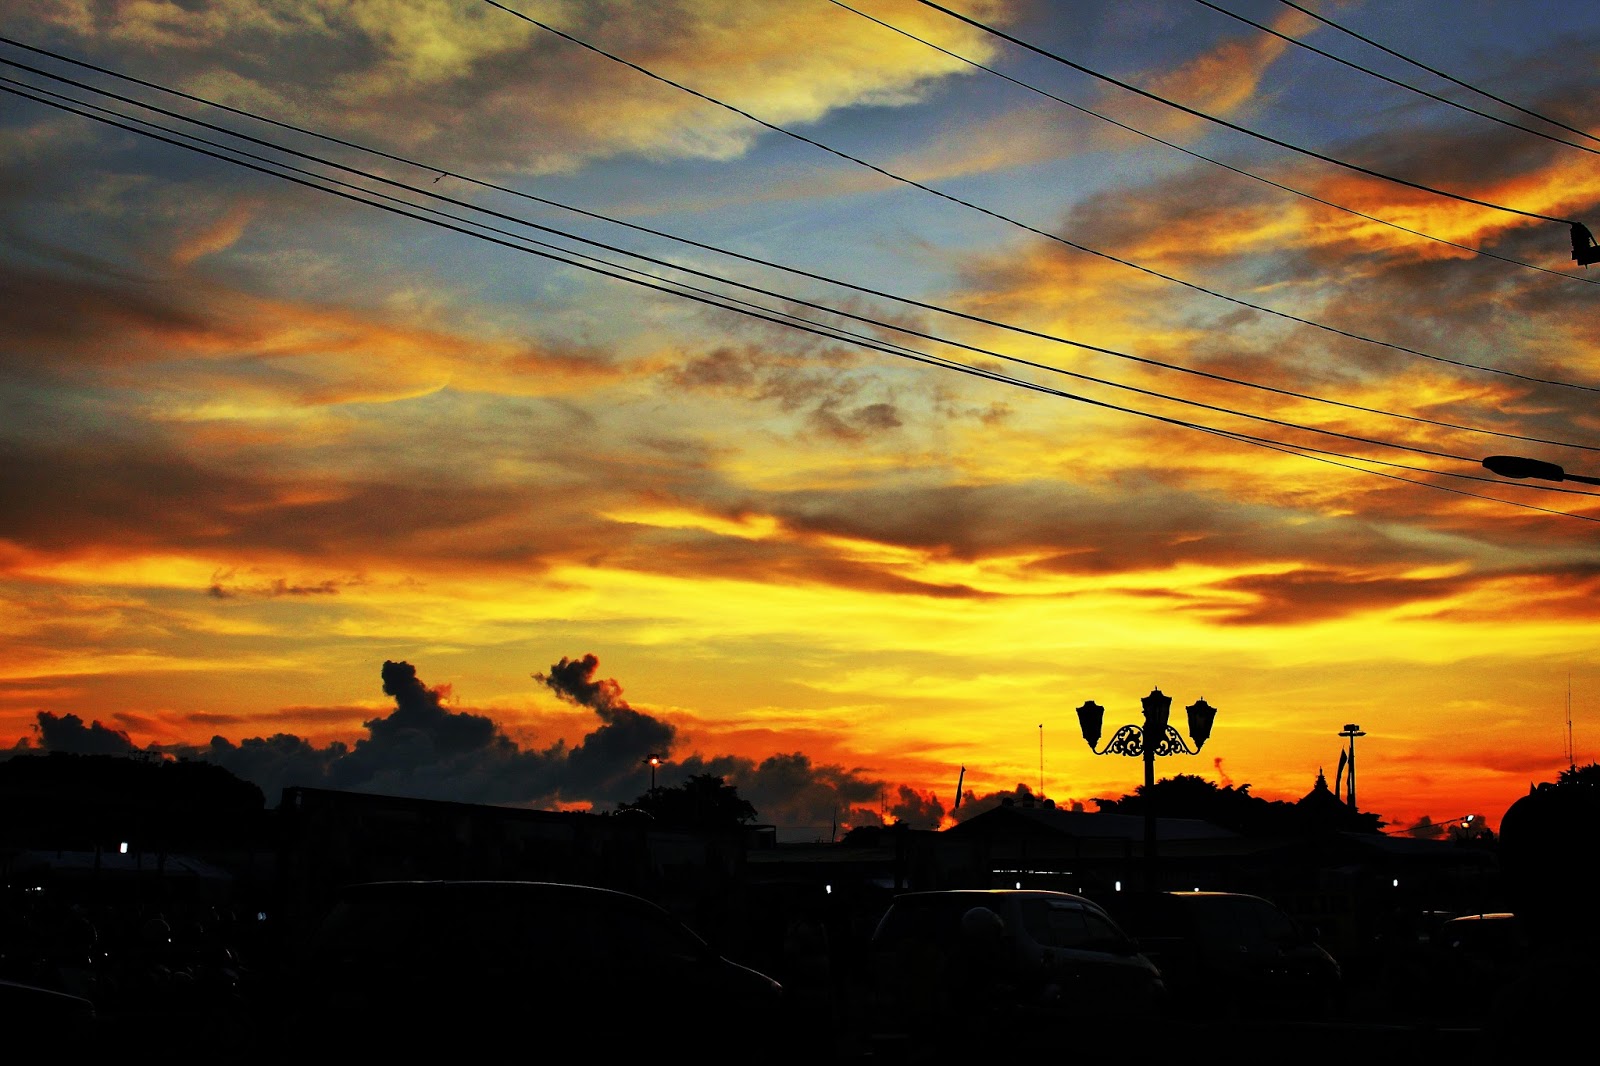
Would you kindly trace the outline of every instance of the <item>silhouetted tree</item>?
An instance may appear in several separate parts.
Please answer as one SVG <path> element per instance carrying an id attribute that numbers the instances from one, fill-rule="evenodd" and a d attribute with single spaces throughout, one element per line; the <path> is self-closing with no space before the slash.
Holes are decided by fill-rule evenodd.
<path id="1" fill-rule="evenodd" d="M 1592 1054 L 1592 1037 L 1573 1019 L 1581 1019 L 1600 996 L 1600 979 L 1592 962 L 1600 950 L 1600 931 L 1593 920 L 1593 872 L 1600 860 L 1595 828 L 1600 822 L 1600 766 L 1591 764 L 1561 772 L 1556 783 L 1542 783 L 1512 804 L 1501 820 L 1500 863 L 1509 901 L 1530 947 L 1514 980 L 1494 1006 L 1489 1029 L 1501 1061 L 1564 1061 Z"/>
<path id="2" fill-rule="evenodd" d="M 1153 803 L 1155 812 L 1164 817 L 1200 819 L 1242 833 L 1261 833 L 1287 826 L 1292 816 L 1292 805 L 1264 800 L 1250 794 L 1250 785 L 1220 786 L 1196 775 L 1180 774 L 1170 778 L 1157 780 L 1150 792 L 1141 784 L 1134 793 L 1114 800 L 1098 799 L 1094 801 L 1102 812 L 1135 815 L 1145 814 L 1147 804 Z"/>
<path id="3" fill-rule="evenodd" d="M 202 761 L 165 759 L 145 754 L 122 755 L 53 753 L 16 755 L 0 762 L 0 813 L 6 816 L 7 837 L 15 845 L 83 847 L 100 834 L 111 832 L 155 833 L 163 840 L 174 842 L 195 835 L 208 836 L 265 807 L 262 789 L 217 765 Z"/>
<path id="4" fill-rule="evenodd" d="M 1556 784 L 1562 786 L 1600 787 L 1600 763 L 1591 763 L 1583 766 L 1573 766 L 1559 773 Z"/>
<path id="5" fill-rule="evenodd" d="M 1149 794 L 1142 784 L 1133 793 L 1114 800 L 1094 799 L 1101 812 L 1143 816 L 1147 803 L 1154 803 L 1154 811 L 1159 817 L 1200 819 L 1245 835 L 1264 836 L 1305 834 L 1328 828 L 1375 833 L 1382 823 L 1378 814 L 1350 811 L 1329 794 L 1339 815 L 1334 825 L 1327 825 L 1326 810 L 1319 807 L 1313 809 L 1291 802 L 1265 800 L 1250 793 L 1251 784 L 1220 786 L 1196 775 L 1181 774 L 1156 781 Z"/>
<path id="6" fill-rule="evenodd" d="M 655 788 L 632 802 L 619 805 L 619 810 L 636 810 L 650 814 L 659 825 L 676 828 L 711 829 L 736 828 L 753 822 L 757 813 L 753 805 L 738 795 L 737 788 L 716 775 L 698 774 L 690 777 L 680 786 Z"/>

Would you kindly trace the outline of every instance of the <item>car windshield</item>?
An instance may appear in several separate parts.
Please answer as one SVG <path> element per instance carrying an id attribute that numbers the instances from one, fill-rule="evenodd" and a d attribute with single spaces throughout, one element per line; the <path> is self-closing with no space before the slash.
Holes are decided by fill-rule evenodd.
<path id="1" fill-rule="evenodd" d="M 974 907 L 988 907 L 1004 918 L 1000 904 L 980 894 L 949 894 L 901 897 L 895 901 L 880 924 L 873 941 L 883 946 L 912 942 L 951 946 L 960 940 L 961 918 Z"/>
<path id="2" fill-rule="evenodd" d="M 420 892 L 408 896 L 379 894 L 357 895 L 336 905 L 328 916 L 319 945 L 321 952 L 344 957 L 360 957 L 373 962 L 386 958 L 427 958 L 477 963 L 518 956 L 547 959 L 580 957 L 623 964 L 642 959 L 674 958 L 690 962 L 709 953 L 706 944 L 674 919 L 621 899 L 567 895 L 545 899 L 533 894 L 518 896 L 498 893 Z"/>
<path id="3" fill-rule="evenodd" d="M 1039 898 L 1024 900 L 1021 907 L 1023 924 L 1034 941 L 1044 946 L 1063 948 L 1101 948 L 1126 940 L 1120 930 L 1103 916 L 1076 903 Z"/>

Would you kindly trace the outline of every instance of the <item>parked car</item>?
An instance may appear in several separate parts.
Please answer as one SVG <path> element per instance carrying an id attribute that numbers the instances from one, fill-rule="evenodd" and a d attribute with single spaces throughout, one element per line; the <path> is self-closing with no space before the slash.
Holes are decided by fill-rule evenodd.
<path id="1" fill-rule="evenodd" d="M 93 1002 L 83 997 L 23 982 L 0 979 L 0 1023 L 8 1034 L 27 1034 L 38 1042 L 40 1047 L 48 1046 L 58 1050 L 89 1050 L 97 1045 L 97 1013 Z"/>
<path id="2" fill-rule="evenodd" d="M 876 928 L 868 947 L 873 1001 L 868 1038 L 881 1055 L 915 1056 L 919 1050 L 947 1048 L 951 1041 L 978 1042 L 995 1050 L 1014 1038 L 1055 1042 L 1091 1023 L 1119 1017 L 1152 1017 L 1166 997 L 1161 974 L 1103 908 L 1077 895 L 1046 890 L 996 889 L 910 892 L 896 896 Z"/>
<path id="3" fill-rule="evenodd" d="M 738 1058 L 747 1042 L 769 1030 L 779 1017 L 783 990 L 775 980 L 723 957 L 662 907 L 632 894 L 581 885 L 515 881 L 393 881 L 349 886 L 343 890 L 295 965 L 286 1007 L 297 1046 L 328 1050 L 328 1061 L 353 1061 L 347 1055 L 382 1050 L 413 1057 L 422 1049 L 519 1046 L 538 1049 L 540 1062 L 612 1061 L 660 1052 L 664 1041 L 692 1034 L 695 1045 Z"/>
<path id="4" fill-rule="evenodd" d="M 1177 1012 L 1190 1015 L 1236 1017 L 1328 1017 L 1338 1012 L 1344 994 L 1339 964 L 1316 940 L 1315 931 L 1300 924 L 1269 900 L 1252 894 L 1208 891 L 1174 891 L 1153 893 L 1129 893 L 1108 906 L 1162 972 Z"/>
<path id="5" fill-rule="evenodd" d="M 1532 954 L 1526 933 L 1516 916 L 1505 911 L 1457 916 L 1441 924 L 1431 937 L 1428 979 L 1436 1014 L 1448 1017 L 1472 1017 L 1521 976 Z"/>

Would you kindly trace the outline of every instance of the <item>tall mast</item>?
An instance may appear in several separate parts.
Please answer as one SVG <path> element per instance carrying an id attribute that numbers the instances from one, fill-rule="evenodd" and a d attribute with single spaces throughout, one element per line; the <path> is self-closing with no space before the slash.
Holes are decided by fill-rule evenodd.
<path id="1" fill-rule="evenodd" d="M 1573 742 L 1571 700 L 1571 677 L 1569 668 L 1567 682 L 1566 705 L 1566 753 L 1569 764 L 1569 770 L 1575 770 L 1575 752 Z"/>

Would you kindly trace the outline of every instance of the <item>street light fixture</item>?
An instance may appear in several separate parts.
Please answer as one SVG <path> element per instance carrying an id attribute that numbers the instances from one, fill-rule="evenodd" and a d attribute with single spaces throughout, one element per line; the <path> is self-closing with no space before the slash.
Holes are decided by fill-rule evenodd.
<path id="1" fill-rule="evenodd" d="M 1559 482 L 1570 481 L 1600 485 L 1600 478 L 1568 473 L 1558 464 L 1519 456 L 1505 455 L 1494 455 L 1484 459 L 1481 464 L 1490 471 L 1505 477 L 1520 479 L 1532 478 Z"/>
<path id="2" fill-rule="evenodd" d="M 1191 750 L 1175 727 L 1169 724 L 1171 698 L 1155 688 L 1141 700 L 1144 720 L 1143 726 L 1129 724 L 1120 726 L 1102 750 L 1096 748 L 1102 734 L 1104 708 L 1093 701 L 1087 701 L 1077 709 L 1082 734 L 1094 755 L 1115 754 L 1143 758 L 1145 791 L 1144 816 L 1146 890 L 1155 890 L 1156 835 L 1153 805 L 1154 757 L 1178 754 L 1197 754 L 1209 738 L 1217 711 L 1202 698 L 1186 708 L 1190 736 L 1195 746 Z"/>
<path id="3" fill-rule="evenodd" d="M 656 773 L 657 769 L 664 761 L 662 756 L 656 753 L 651 753 L 646 760 L 651 769 L 650 790 L 653 795 L 656 789 Z"/>
<path id="4" fill-rule="evenodd" d="M 1347 772 L 1347 804 L 1351 811 L 1356 811 L 1356 775 L 1355 742 L 1356 738 L 1367 735 L 1358 724 L 1347 723 L 1339 735 L 1348 739 Z"/>

